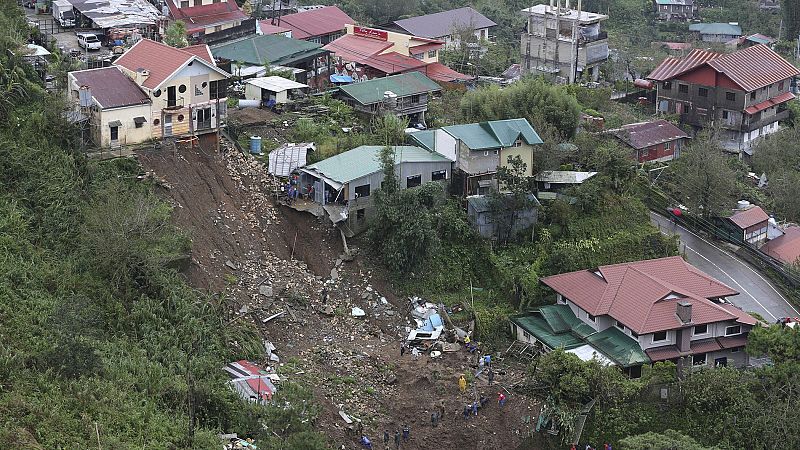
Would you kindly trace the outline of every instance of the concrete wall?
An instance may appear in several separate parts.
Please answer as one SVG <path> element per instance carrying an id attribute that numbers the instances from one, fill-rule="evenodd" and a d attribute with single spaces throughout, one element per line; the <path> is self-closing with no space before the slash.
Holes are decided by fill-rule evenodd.
<path id="1" fill-rule="evenodd" d="M 99 111 L 97 116 L 98 122 L 92 124 L 92 127 L 97 129 L 99 139 L 94 142 L 103 147 L 107 147 L 112 144 L 111 139 L 111 129 L 109 123 L 115 121 L 121 122 L 121 126 L 118 129 L 118 141 L 113 144 L 124 145 L 136 144 L 148 141 L 152 136 L 152 122 L 150 119 L 150 105 L 138 105 L 134 106 Z M 143 117 L 148 121 L 139 128 L 135 128 L 134 117 Z"/>
<path id="2" fill-rule="evenodd" d="M 245 84 L 245 98 L 249 100 L 255 100 L 262 101 L 262 91 L 267 91 L 271 98 L 275 99 L 276 103 L 282 104 L 284 103 L 288 103 L 288 90 L 277 92 L 265 90 L 259 87 L 249 83 Z"/>
<path id="3" fill-rule="evenodd" d="M 523 141 L 520 147 L 511 147 L 501 148 L 500 153 L 500 164 L 503 168 L 509 166 L 508 161 L 509 157 L 519 156 L 526 165 L 526 176 L 534 176 L 534 149 L 532 145 L 527 144 Z"/>
<path id="4" fill-rule="evenodd" d="M 500 149 L 490 150 L 471 150 L 467 145 L 459 140 L 457 146 L 458 151 L 457 162 L 457 167 L 466 172 L 472 174 L 477 174 L 495 172 L 500 163 Z"/>
<path id="5" fill-rule="evenodd" d="M 441 129 L 436 129 L 434 132 L 434 151 L 444 156 L 452 161 L 457 161 L 458 153 L 458 142 L 452 135 Z"/>
<path id="6" fill-rule="evenodd" d="M 381 30 L 383 32 L 387 33 L 387 37 L 386 42 L 393 44 L 393 45 L 382 52 L 384 54 L 392 52 L 396 52 L 405 56 L 413 57 L 409 50 L 412 47 L 426 44 L 426 42 L 418 39 L 410 35 L 391 31 Z M 439 51 L 437 50 L 432 58 L 426 50 L 424 56 L 418 59 L 426 63 L 439 62 Z M 354 34 L 354 24 L 345 24 L 346 34 Z"/>

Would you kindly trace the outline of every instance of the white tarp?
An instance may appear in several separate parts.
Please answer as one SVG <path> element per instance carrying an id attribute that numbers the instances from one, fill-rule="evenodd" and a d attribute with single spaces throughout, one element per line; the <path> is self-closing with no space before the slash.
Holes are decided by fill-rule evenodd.
<path id="1" fill-rule="evenodd" d="M 567 350 L 566 353 L 570 353 L 574 354 L 579 357 L 583 361 L 590 361 L 593 359 L 597 360 L 600 364 L 608 366 L 610 365 L 614 365 L 614 362 L 605 356 L 591 345 L 586 344 L 571 350 Z"/>
<path id="2" fill-rule="evenodd" d="M 75 9 L 94 22 L 97 27 L 101 28 L 124 27 L 134 25 L 154 25 L 160 20 L 166 20 L 155 6 L 145 0 L 70 0 Z"/>
<path id="3" fill-rule="evenodd" d="M 273 175 L 277 176 L 286 177 L 298 168 L 306 165 L 307 161 L 307 154 L 309 150 L 315 150 L 315 143 L 288 143 L 274 150 L 269 153 L 269 161 L 268 172 Z"/>

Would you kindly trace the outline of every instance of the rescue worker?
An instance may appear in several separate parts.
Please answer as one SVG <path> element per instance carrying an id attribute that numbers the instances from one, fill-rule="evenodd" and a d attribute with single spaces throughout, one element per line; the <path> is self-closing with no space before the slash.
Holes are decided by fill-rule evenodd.
<path id="1" fill-rule="evenodd" d="M 459 388 L 461 393 L 465 393 L 467 386 L 467 382 L 464 376 L 465 375 L 461 375 L 458 381 Z"/>

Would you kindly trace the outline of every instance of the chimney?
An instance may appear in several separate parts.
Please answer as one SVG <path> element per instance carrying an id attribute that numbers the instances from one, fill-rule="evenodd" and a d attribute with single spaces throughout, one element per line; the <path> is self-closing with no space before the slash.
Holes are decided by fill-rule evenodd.
<path id="1" fill-rule="evenodd" d="M 679 302 L 676 306 L 676 312 L 678 317 L 684 325 L 692 323 L 692 307 L 691 303 L 687 302 Z"/>
<path id="2" fill-rule="evenodd" d="M 146 69 L 142 68 L 138 68 L 136 72 L 135 79 L 134 81 L 139 85 L 142 85 L 147 78 L 149 77 L 149 71 Z"/>

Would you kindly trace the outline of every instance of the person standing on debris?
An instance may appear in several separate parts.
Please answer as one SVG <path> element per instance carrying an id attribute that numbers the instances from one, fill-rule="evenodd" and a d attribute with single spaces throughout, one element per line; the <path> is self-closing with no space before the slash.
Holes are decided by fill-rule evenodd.
<path id="1" fill-rule="evenodd" d="M 473 415 L 477 416 L 478 414 L 478 402 L 473 402 L 472 407 L 472 411 Z"/>
<path id="2" fill-rule="evenodd" d="M 400 350 L 400 354 L 402 358 L 403 357 L 406 350 L 406 346 L 405 344 L 401 344 Z"/>
<path id="3" fill-rule="evenodd" d="M 400 445 L 400 432 L 398 431 L 395 432 L 394 440 L 396 449 L 399 449 Z"/>
<path id="4" fill-rule="evenodd" d="M 463 412 L 464 420 L 468 420 L 470 411 L 470 409 L 468 405 L 465 405 L 464 408 Z"/>
<path id="5" fill-rule="evenodd" d="M 437 425 L 437 412 L 433 412 L 431 415 L 431 425 L 432 427 L 436 427 Z"/>
<path id="6" fill-rule="evenodd" d="M 388 450 L 389 448 L 389 439 L 390 439 L 388 430 L 385 430 L 384 433 L 383 438 L 384 446 L 385 450 Z"/>
<path id="7" fill-rule="evenodd" d="M 492 369 L 490 368 L 488 372 L 488 379 L 489 385 L 493 385 L 492 384 L 494 380 L 494 373 Z"/>
<path id="8" fill-rule="evenodd" d="M 465 375 L 461 375 L 458 381 L 459 388 L 461 393 L 465 393 L 467 386 L 467 382 L 464 376 Z"/>
<path id="9" fill-rule="evenodd" d="M 444 416 L 445 412 L 445 404 L 444 399 L 440 399 L 439 412 L 439 420 L 442 420 Z"/>
<path id="10" fill-rule="evenodd" d="M 506 401 L 506 396 L 501 392 L 499 392 L 498 395 L 498 403 L 500 407 L 503 407 Z"/>
<path id="11" fill-rule="evenodd" d="M 491 355 L 488 355 L 488 354 L 484 356 L 484 365 L 487 367 L 491 367 Z"/>
<path id="12" fill-rule="evenodd" d="M 372 445 L 370 440 L 369 440 L 367 436 L 361 435 L 361 443 L 364 448 L 372 450 Z"/>
<path id="13" fill-rule="evenodd" d="M 406 442 L 409 440 L 410 429 L 408 425 L 406 425 L 408 424 L 404 425 L 402 432 L 403 432 L 403 441 Z"/>
<path id="14" fill-rule="evenodd" d="M 324 287 L 321 294 L 321 300 L 323 305 L 325 305 L 327 304 L 328 296 L 328 291 L 327 287 Z"/>

